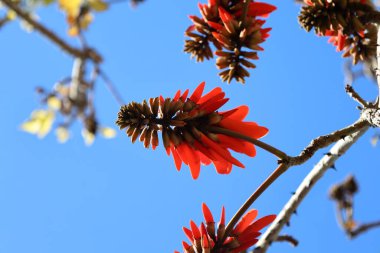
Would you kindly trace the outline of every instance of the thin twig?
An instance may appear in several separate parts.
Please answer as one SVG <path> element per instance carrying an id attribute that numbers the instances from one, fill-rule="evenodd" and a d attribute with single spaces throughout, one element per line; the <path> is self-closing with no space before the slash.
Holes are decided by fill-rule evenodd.
<path id="1" fill-rule="evenodd" d="M 283 208 L 275 220 L 260 239 L 252 253 L 264 253 L 272 242 L 276 240 L 283 226 L 289 222 L 291 216 L 312 188 L 328 169 L 332 167 L 337 160 L 368 130 L 369 126 L 362 126 L 354 133 L 343 139 L 340 139 L 330 150 L 328 154 L 324 155 L 322 159 L 315 165 L 313 169 L 305 178 L 299 186 L 294 195 L 289 200 Z"/>
<path id="2" fill-rule="evenodd" d="M 286 242 L 290 243 L 293 247 L 297 247 L 299 243 L 299 241 L 297 239 L 290 235 L 279 235 L 276 240 L 276 242 Z"/>
<path id="3" fill-rule="evenodd" d="M 346 93 L 353 99 L 357 102 L 364 108 L 368 107 L 368 102 L 363 99 L 354 89 L 351 85 L 347 84 L 345 87 Z"/>
<path id="4" fill-rule="evenodd" d="M 105 73 L 105 72 L 100 69 L 99 70 L 99 75 L 103 80 L 106 86 L 109 90 L 113 96 L 120 105 L 124 105 L 126 104 L 122 98 L 120 94 L 116 88 L 116 87 Z"/>
<path id="5" fill-rule="evenodd" d="M 26 12 L 20 8 L 16 3 L 11 0 L 0 0 L 6 7 L 14 11 L 18 16 L 18 17 L 22 19 L 31 25 L 35 30 L 39 32 L 57 45 L 63 50 L 76 58 L 88 59 L 92 59 L 95 63 L 99 63 L 102 61 L 102 57 L 93 49 L 89 48 L 82 50 L 74 47 L 70 45 L 57 35 L 51 30 L 45 27 L 45 26 L 34 19 Z"/>
<path id="6" fill-rule="evenodd" d="M 9 23 L 10 19 L 6 16 L 4 18 L 3 16 L 0 20 L 0 29 L 5 25 L 8 23 Z"/>
<path id="7" fill-rule="evenodd" d="M 380 221 L 376 221 L 378 222 L 374 222 L 363 224 L 354 230 L 350 232 L 350 237 L 353 238 L 354 238 L 365 232 L 366 232 L 371 229 L 380 227 Z"/>

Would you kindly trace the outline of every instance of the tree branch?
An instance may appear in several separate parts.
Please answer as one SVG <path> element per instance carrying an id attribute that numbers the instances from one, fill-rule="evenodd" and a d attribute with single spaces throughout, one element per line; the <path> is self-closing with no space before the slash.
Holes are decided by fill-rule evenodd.
<path id="1" fill-rule="evenodd" d="M 326 147 L 333 143 L 345 138 L 345 137 L 354 133 L 365 126 L 369 126 L 369 122 L 365 118 L 361 117 L 360 119 L 351 125 L 342 129 L 336 131 L 330 134 L 318 137 L 311 142 L 298 156 L 294 157 L 290 157 L 289 164 L 291 166 L 298 165 L 302 164 L 312 157 L 319 149 Z"/>
<path id="2" fill-rule="evenodd" d="M 71 55 L 76 58 L 89 59 L 93 60 L 95 63 L 99 63 L 102 61 L 102 57 L 93 49 L 89 48 L 86 48 L 82 50 L 74 47 L 70 45 L 52 31 L 37 21 L 32 18 L 28 13 L 23 10 L 15 3 L 11 0 L 0 0 L 5 6 L 16 13 L 18 17 L 22 19 L 31 25 L 35 30 L 39 32 L 58 46 L 67 53 Z"/>
<path id="3" fill-rule="evenodd" d="M 272 242 L 276 240 L 279 233 L 285 224 L 289 221 L 291 216 L 318 180 L 323 176 L 326 171 L 334 165 L 335 161 L 349 149 L 368 129 L 368 126 L 359 126 L 356 132 L 343 139 L 341 139 L 331 148 L 329 153 L 323 156 L 323 158 L 315 165 L 313 169 L 306 177 L 299 186 L 294 195 L 289 200 L 283 208 L 275 220 L 260 239 L 252 253 L 264 253 Z"/>

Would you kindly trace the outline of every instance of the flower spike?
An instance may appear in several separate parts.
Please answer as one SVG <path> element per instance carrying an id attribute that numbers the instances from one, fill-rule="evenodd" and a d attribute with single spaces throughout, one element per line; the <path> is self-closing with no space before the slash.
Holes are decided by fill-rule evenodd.
<path id="1" fill-rule="evenodd" d="M 228 111 L 222 112 L 218 111 L 228 100 L 220 87 L 216 88 L 204 95 L 205 84 L 203 81 L 189 97 L 189 89 L 181 95 L 181 91 L 177 92 L 173 98 L 158 97 L 149 99 L 149 103 L 145 101 L 141 104 L 133 102 L 121 107 L 116 124 L 122 129 L 126 128 L 126 132 L 134 143 L 138 138 L 148 149 L 150 145 L 154 150 L 158 144 L 158 132 L 162 131 L 162 142 L 168 155 L 173 154 L 176 169 L 180 171 L 183 162 L 190 168 L 191 175 L 195 179 L 199 177 L 201 164 L 206 165 L 213 163 L 218 173 L 227 174 L 231 172 L 233 165 L 244 168 L 242 163 L 232 156 L 230 150 L 252 157 L 256 155 L 255 146 L 250 142 L 218 132 L 224 130 L 235 132 L 254 139 L 259 139 L 267 134 L 268 129 L 253 122 L 244 121 L 249 111 L 248 107 L 244 105 Z"/>
<path id="2" fill-rule="evenodd" d="M 225 221 L 225 210 L 223 206 L 222 211 L 221 220 L 217 234 L 215 234 L 215 230 L 212 231 L 208 230 L 204 223 L 201 224 L 199 229 L 193 221 L 190 222 L 192 229 L 190 230 L 184 230 L 186 235 L 191 242 L 190 244 L 183 242 L 184 253 L 191 252 L 213 252 L 234 253 L 238 253 L 246 250 L 258 241 L 257 237 L 261 235 L 259 231 L 270 224 L 275 219 L 276 215 L 271 215 L 263 217 L 261 219 L 254 221 L 258 214 L 257 210 L 251 210 L 244 216 L 233 230 L 233 232 L 222 241 L 223 235 L 219 233 L 224 229 Z M 210 218 L 212 215 L 207 205 L 203 203 L 202 207 L 206 222 L 206 224 L 210 222 Z"/>
<path id="3" fill-rule="evenodd" d="M 263 18 L 267 18 L 277 7 L 263 2 L 258 2 L 250 0 L 246 3 L 242 1 L 236 1 L 228 0 L 224 1 L 216 0 L 211 0 L 206 4 L 199 4 L 198 6 L 202 17 L 192 15 L 188 17 L 194 23 L 186 30 L 185 34 L 190 38 L 186 40 L 184 51 L 191 54 L 191 57 L 195 57 L 197 61 L 201 62 L 207 59 L 213 58 L 213 53 L 210 45 L 214 45 L 217 50 L 214 54 L 218 56 L 216 63 L 217 68 L 223 70 L 219 74 L 222 80 L 229 83 L 234 79 L 238 82 L 244 83 L 246 77 L 251 76 L 247 69 L 257 67 L 250 61 L 258 59 L 256 51 L 262 51 L 263 49 L 259 44 L 263 43 L 269 36 L 269 32 L 270 28 L 263 28 L 264 22 Z"/>

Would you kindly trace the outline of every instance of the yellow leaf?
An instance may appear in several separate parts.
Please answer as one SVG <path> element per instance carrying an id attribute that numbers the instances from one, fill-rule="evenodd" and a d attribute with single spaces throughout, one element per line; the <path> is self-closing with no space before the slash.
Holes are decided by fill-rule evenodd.
<path id="1" fill-rule="evenodd" d="M 25 122 L 21 125 L 21 129 L 26 132 L 33 134 L 35 134 L 40 138 L 42 138 L 46 136 L 51 129 L 55 116 L 53 111 L 41 110 L 37 110 L 33 111 L 29 120 Z"/>
<path id="2" fill-rule="evenodd" d="M 40 128 L 40 122 L 36 120 L 28 120 L 21 125 L 21 129 L 26 132 L 33 134 L 35 134 L 37 133 L 39 128 Z"/>
<path id="3" fill-rule="evenodd" d="M 95 139 L 95 135 L 94 134 L 89 132 L 87 129 L 83 129 L 82 132 L 82 136 L 86 145 L 88 146 L 92 145 Z"/>
<path id="4" fill-rule="evenodd" d="M 8 11 L 6 16 L 8 20 L 12 20 L 16 19 L 17 15 L 14 11 L 10 10 Z"/>
<path id="5" fill-rule="evenodd" d="M 65 12 L 66 12 L 67 16 L 71 16 L 75 17 L 78 16 L 82 2 L 82 0 L 59 0 L 59 5 L 61 9 Z"/>
<path id="6" fill-rule="evenodd" d="M 70 27 L 68 31 L 68 35 L 73 37 L 78 35 L 79 34 L 79 30 L 77 26 L 73 26 L 71 27 Z"/>
<path id="7" fill-rule="evenodd" d="M 58 127 L 55 132 L 57 137 L 58 142 L 63 143 L 64 143 L 69 139 L 70 135 L 70 134 L 67 128 L 65 127 Z"/>
<path id="8" fill-rule="evenodd" d="M 55 116 L 53 111 L 47 111 L 46 117 L 42 119 L 41 120 L 41 126 L 37 134 L 38 137 L 41 138 L 45 137 L 50 131 L 53 123 L 54 121 Z"/>
<path id="9" fill-rule="evenodd" d="M 90 14 L 92 13 L 86 13 L 80 20 L 79 24 L 79 28 L 77 24 L 73 23 L 70 27 L 68 31 L 68 34 L 71 36 L 76 36 L 78 35 L 80 30 L 83 30 L 88 28 L 89 24 L 93 21 L 93 16 Z"/>
<path id="10" fill-rule="evenodd" d="M 57 97 L 53 96 L 50 96 L 47 100 L 47 104 L 49 108 L 55 110 L 59 110 L 61 107 L 61 99 L 60 101 Z"/>
<path id="11" fill-rule="evenodd" d="M 108 138 L 114 138 L 116 135 L 116 131 L 114 129 L 107 127 L 102 127 L 101 129 L 100 127 L 100 132 L 103 137 Z"/>
<path id="12" fill-rule="evenodd" d="M 108 3 L 104 2 L 101 0 L 89 0 L 89 4 L 92 9 L 98 12 L 104 11 L 108 9 Z"/>

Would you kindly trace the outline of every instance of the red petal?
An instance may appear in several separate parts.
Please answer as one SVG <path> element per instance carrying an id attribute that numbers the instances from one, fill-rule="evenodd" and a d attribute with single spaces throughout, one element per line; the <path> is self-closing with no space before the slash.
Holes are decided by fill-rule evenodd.
<path id="1" fill-rule="evenodd" d="M 203 83 L 200 83 L 193 93 L 190 98 L 190 100 L 196 103 L 198 102 L 198 101 L 201 97 L 205 86 L 205 82 L 201 82 Z"/>
<path id="2" fill-rule="evenodd" d="M 195 223 L 191 220 L 190 223 L 190 225 L 194 239 L 196 240 L 201 238 L 201 234 L 198 227 L 197 227 Z"/>
<path id="3" fill-rule="evenodd" d="M 177 150 L 173 147 L 171 147 L 171 151 L 175 162 L 175 164 L 177 171 L 180 171 L 182 163 L 182 161 L 179 155 L 178 154 Z"/>
<path id="4" fill-rule="evenodd" d="M 222 89 L 220 87 L 216 87 L 218 88 L 215 88 L 208 93 L 203 96 L 199 99 L 198 104 L 200 104 L 204 103 L 208 100 L 215 96 L 216 96 L 220 93 L 222 93 Z"/>
<path id="5" fill-rule="evenodd" d="M 219 224 L 220 225 L 225 225 L 225 207 L 223 206 L 222 208 L 220 221 Z"/>
<path id="6" fill-rule="evenodd" d="M 185 90 L 185 91 L 180 98 L 182 101 L 186 101 L 189 91 L 189 89 Z"/>
<path id="7" fill-rule="evenodd" d="M 199 177 L 200 171 L 200 159 L 197 155 L 194 149 L 186 143 L 183 143 L 185 152 L 189 162 L 190 171 L 193 178 L 193 179 L 197 179 Z"/>
<path id="8" fill-rule="evenodd" d="M 238 161 L 238 160 L 231 156 L 230 152 L 226 149 L 222 147 L 218 144 L 211 140 L 206 136 L 203 133 L 201 136 L 201 141 L 206 144 L 209 148 L 216 152 L 217 154 L 221 156 L 227 161 L 239 167 L 245 168 L 244 167 L 244 165 Z"/>
<path id="9" fill-rule="evenodd" d="M 253 239 L 258 237 L 262 234 L 260 232 L 247 230 L 245 231 L 240 235 L 239 234 L 238 240 L 240 244 L 244 244 L 248 243 Z"/>
<path id="10" fill-rule="evenodd" d="M 198 155 L 200 158 L 201 163 L 205 165 L 209 165 L 211 162 L 211 161 L 206 155 L 199 151 L 197 151 L 198 153 Z"/>
<path id="11" fill-rule="evenodd" d="M 203 222 L 202 221 L 200 228 L 201 233 L 202 237 L 205 235 L 207 235 L 207 231 L 205 226 Z"/>
<path id="12" fill-rule="evenodd" d="M 218 138 L 221 144 L 226 147 L 231 149 L 239 153 L 243 153 L 251 157 L 253 157 L 256 155 L 256 151 L 255 146 L 251 143 L 238 139 L 228 136 L 220 134 L 218 134 Z"/>
<path id="13" fill-rule="evenodd" d="M 248 136 L 256 139 L 260 138 L 264 136 L 268 133 L 268 129 L 264 127 L 260 126 L 259 126 L 254 122 L 243 122 L 235 120 L 228 118 L 223 118 L 219 123 L 219 125 L 223 127 L 231 130 Z"/>
<path id="14" fill-rule="evenodd" d="M 224 104 L 228 102 L 229 98 L 225 98 L 220 100 L 219 100 L 213 103 L 208 104 L 208 105 L 203 107 L 202 109 L 209 113 L 214 112 L 224 105 Z"/>
<path id="15" fill-rule="evenodd" d="M 181 91 L 179 90 L 178 90 L 175 95 L 173 99 L 175 101 L 177 101 L 179 99 Z"/>
<path id="16" fill-rule="evenodd" d="M 233 234 L 238 235 L 242 233 L 251 223 L 257 217 L 258 213 L 258 211 L 254 209 L 251 210 L 245 214 L 241 220 L 234 229 L 233 232 Z"/>
<path id="17" fill-rule="evenodd" d="M 186 30 L 186 32 L 190 32 L 195 30 L 195 25 L 193 25 L 189 26 Z"/>
<path id="18" fill-rule="evenodd" d="M 249 4 L 248 15 L 251 16 L 259 16 L 266 17 L 272 12 L 277 9 L 275 6 L 266 3 L 260 2 L 252 2 Z"/>
<path id="19" fill-rule="evenodd" d="M 190 241 L 191 242 L 195 241 L 194 240 L 193 234 L 191 230 L 185 227 L 182 228 L 186 236 L 187 236 Z"/>
<path id="20" fill-rule="evenodd" d="M 189 252 L 191 250 L 189 250 L 191 247 L 192 246 L 188 244 L 184 241 L 182 241 L 183 248 L 185 252 Z"/>
<path id="21" fill-rule="evenodd" d="M 202 210 L 206 223 L 213 223 L 214 221 L 212 214 L 210 210 L 206 204 L 204 203 L 202 203 Z"/>
<path id="22" fill-rule="evenodd" d="M 216 5 L 216 0 L 209 0 L 208 2 L 210 6 L 212 6 Z"/>
<path id="23" fill-rule="evenodd" d="M 189 159 L 187 151 L 185 147 L 184 143 L 182 143 L 176 147 L 177 152 L 181 160 L 187 165 L 189 165 Z"/>
<path id="24" fill-rule="evenodd" d="M 260 231 L 260 230 L 268 225 L 274 221 L 276 217 L 276 215 L 270 215 L 263 217 L 259 219 L 249 226 L 247 229 L 251 230 Z"/>
<path id="25" fill-rule="evenodd" d="M 204 237 L 203 235 L 202 244 L 202 248 L 204 249 L 208 249 L 210 248 L 209 243 L 209 242 L 207 234 L 206 233 Z"/>
<path id="26" fill-rule="evenodd" d="M 233 20 L 233 18 L 231 14 L 227 12 L 224 8 L 220 7 L 218 8 L 219 14 L 220 17 L 223 22 L 223 23 L 227 23 L 232 20 Z"/>
<path id="27" fill-rule="evenodd" d="M 210 27 L 218 31 L 224 30 L 223 29 L 224 27 L 220 24 L 215 22 L 209 21 L 207 22 Z"/>
<path id="28" fill-rule="evenodd" d="M 228 117 L 228 118 L 241 121 L 245 119 L 245 118 L 248 114 L 249 110 L 249 107 L 245 105 L 242 105 L 232 110 L 225 112 L 221 113 L 224 117 Z M 231 112 L 230 113 L 230 114 L 227 113 Z"/>

